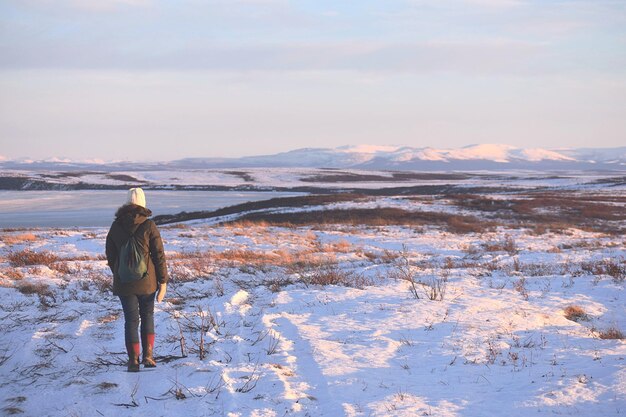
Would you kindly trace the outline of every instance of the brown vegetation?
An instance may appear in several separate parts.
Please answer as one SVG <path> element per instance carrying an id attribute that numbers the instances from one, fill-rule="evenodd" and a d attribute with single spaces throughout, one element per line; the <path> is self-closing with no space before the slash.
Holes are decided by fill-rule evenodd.
<path id="1" fill-rule="evenodd" d="M 491 219 L 500 221 L 511 226 L 529 228 L 539 234 L 549 231 L 559 232 L 571 228 L 576 228 L 613 234 L 622 232 L 626 213 L 624 209 L 626 197 L 618 196 L 592 195 L 580 195 L 575 193 L 561 192 L 557 193 L 541 193 L 511 194 L 509 199 L 497 199 L 481 195 L 456 194 L 442 197 L 461 208 L 485 213 Z"/>
<path id="2" fill-rule="evenodd" d="M 267 224 L 287 227 L 332 224 L 366 225 L 375 226 L 402 225 L 424 226 L 431 225 L 439 225 L 454 233 L 482 232 L 492 229 L 497 225 L 493 222 L 483 221 L 475 217 L 436 212 L 410 211 L 398 208 L 377 208 L 333 209 L 301 212 L 273 213 L 253 213 L 243 216 L 239 221 L 247 221 L 253 223 L 263 222 Z"/>
<path id="3" fill-rule="evenodd" d="M 8 245 L 12 245 L 24 243 L 31 243 L 37 240 L 37 236 L 31 233 L 22 233 L 20 234 L 8 234 L 0 235 L 0 241 Z"/>
<path id="4" fill-rule="evenodd" d="M 487 242 L 482 245 L 486 252 L 506 252 L 511 255 L 515 255 L 518 251 L 515 241 L 512 236 L 506 235 L 503 240 L 499 241 L 493 241 Z"/>
<path id="5" fill-rule="evenodd" d="M 589 318 L 587 314 L 581 306 L 575 305 L 569 305 L 564 310 L 564 315 L 566 319 L 576 322 L 583 321 L 587 321 Z"/>
<path id="6" fill-rule="evenodd" d="M 614 326 L 612 326 L 604 330 L 598 332 L 598 336 L 602 339 L 611 339 L 622 340 L 625 338 L 624 334 L 621 330 Z"/>
<path id="7" fill-rule="evenodd" d="M 626 281 L 626 260 L 622 259 L 619 260 L 615 259 L 601 259 L 603 260 L 584 262 L 581 265 L 581 270 L 595 276 L 604 275 L 611 276 L 615 282 L 620 283 Z"/>
<path id="8" fill-rule="evenodd" d="M 42 296 L 51 294 L 51 291 L 47 285 L 43 283 L 39 282 L 22 282 L 17 285 L 17 289 L 20 293 L 28 295 L 35 294 Z"/>
<path id="9" fill-rule="evenodd" d="M 11 267 L 7 268 L 3 268 L 0 270 L 0 274 L 1 274 L 10 279 L 15 280 L 20 280 L 24 278 L 24 274 L 21 270 L 14 268 Z"/>
<path id="10" fill-rule="evenodd" d="M 16 267 L 34 265 L 42 265 L 49 266 L 55 262 L 59 259 L 56 255 L 50 252 L 46 251 L 36 252 L 29 249 L 9 253 L 7 257 L 11 266 Z"/>

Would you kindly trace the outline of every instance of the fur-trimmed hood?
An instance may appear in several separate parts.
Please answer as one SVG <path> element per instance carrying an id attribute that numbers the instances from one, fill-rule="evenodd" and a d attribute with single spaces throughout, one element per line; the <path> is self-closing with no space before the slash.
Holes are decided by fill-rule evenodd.
<path id="1" fill-rule="evenodd" d="M 125 229 L 130 230 L 141 224 L 148 218 L 152 215 L 152 211 L 144 207 L 134 204 L 126 204 L 117 209 L 115 215 L 116 219 L 115 220 L 121 223 L 121 224 Z"/>

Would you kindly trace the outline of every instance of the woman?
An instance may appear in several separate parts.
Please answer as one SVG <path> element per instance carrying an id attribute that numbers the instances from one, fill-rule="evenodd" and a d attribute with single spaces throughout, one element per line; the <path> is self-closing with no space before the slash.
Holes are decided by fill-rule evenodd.
<path id="1" fill-rule="evenodd" d="M 157 367 L 153 357 L 154 336 L 154 300 L 158 288 L 157 302 L 162 302 L 166 292 L 168 276 L 162 240 L 154 221 L 148 218 L 153 214 L 146 206 L 145 196 L 142 188 L 133 188 L 128 191 L 127 202 L 118 209 L 106 239 L 106 256 L 113 275 L 113 294 L 118 295 L 121 301 L 125 320 L 125 340 L 128 357 L 128 372 L 139 372 L 139 345 L 138 328 L 141 321 L 141 342 L 143 350 L 142 364 L 147 368 Z M 136 252 L 147 268 L 138 279 L 127 280 L 125 271 L 120 277 L 120 253 L 132 236 L 137 243 Z"/>

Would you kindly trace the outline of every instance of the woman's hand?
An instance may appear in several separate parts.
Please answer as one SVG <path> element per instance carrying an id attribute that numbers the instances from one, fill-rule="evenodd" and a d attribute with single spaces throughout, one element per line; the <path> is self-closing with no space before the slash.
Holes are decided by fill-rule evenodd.
<path id="1" fill-rule="evenodd" d="M 166 292 L 167 288 L 167 284 L 165 283 L 163 283 L 159 285 L 159 287 L 157 295 L 157 302 L 159 302 L 159 303 L 164 299 Z"/>

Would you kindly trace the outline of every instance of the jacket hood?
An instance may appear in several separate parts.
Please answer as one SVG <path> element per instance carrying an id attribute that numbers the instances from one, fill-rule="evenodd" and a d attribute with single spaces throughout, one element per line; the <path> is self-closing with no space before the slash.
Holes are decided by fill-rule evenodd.
<path id="1" fill-rule="evenodd" d="M 132 230 L 137 226 L 142 223 L 149 217 L 153 214 L 150 209 L 134 204 L 125 204 L 118 209 L 115 214 L 116 221 L 120 222 L 123 227 L 128 230 Z"/>

